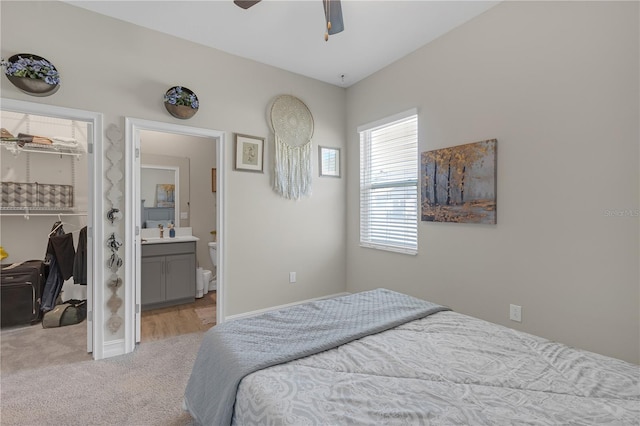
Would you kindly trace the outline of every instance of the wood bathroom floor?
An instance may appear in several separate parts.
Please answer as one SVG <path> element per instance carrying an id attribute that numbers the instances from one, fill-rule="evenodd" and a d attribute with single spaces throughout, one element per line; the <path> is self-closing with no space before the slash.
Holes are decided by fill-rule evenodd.
<path id="1" fill-rule="evenodd" d="M 145 311 L 141 312 L 141 343 L 164 339 L 169 337 L 201 331 L 205 331 L 214 326 L 216 317 L 216 291 L 207 293 L 203 298 L 198 299 L 193 303 Z"/>

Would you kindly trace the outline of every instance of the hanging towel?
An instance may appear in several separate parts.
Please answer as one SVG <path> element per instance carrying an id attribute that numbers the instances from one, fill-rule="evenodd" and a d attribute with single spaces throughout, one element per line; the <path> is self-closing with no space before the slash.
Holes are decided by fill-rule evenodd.
<path id="1" fill-rule="evenodd" d="M 83 285 L 87 285 L 87 227 L 85 226 L 80 230 L 77 248 L 73 265 L 73 275 L 75 284 Z"/>

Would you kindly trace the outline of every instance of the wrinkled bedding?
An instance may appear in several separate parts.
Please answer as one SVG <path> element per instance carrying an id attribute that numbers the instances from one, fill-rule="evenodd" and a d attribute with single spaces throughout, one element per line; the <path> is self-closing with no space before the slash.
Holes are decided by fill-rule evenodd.
<path id="1" fill-rule="evenodd" d="M 640 367 L 623 361 L 576 349 L 458 313 L 445 311 L 401 325 L 393 329 L 365 337 L 330 350 L 252 373 L 244 378 L 238 387 L 233 419 L 235 425 L 540 425 L 637 425 L 640 421 Z"/>
<path id="2" fill-rule="evenodd" d="M 413 320 L 449 309 L 443 306 L 385 289 L 377 289 L 341 297 L 310 302 L 283 309 L 272 311 L 248 318 L 226 322 L 210 329 L 205 335 L 192 370 L 185 392 L 184 405 L 197 424 L 208 425 L 231 425 L 238 384 L 245 376 L 258 370 L 331 349 L 368 335 L 384 331 Z"/>

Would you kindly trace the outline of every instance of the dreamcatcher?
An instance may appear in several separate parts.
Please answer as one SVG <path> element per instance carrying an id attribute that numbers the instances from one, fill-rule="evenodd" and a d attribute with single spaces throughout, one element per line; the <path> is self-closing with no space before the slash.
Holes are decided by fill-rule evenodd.
<path id="1" fill-rule="evenodd" d="M 311 149 L 314 126 L 312 115 L 306 105 L 296 97 L 288 95 L 281 95 L 276 98 L 271 107 L 271 122 L 275 137 L 275 167 L 274 190 L 286 198 L 295 200 L 303 196 L 311 194 L 311 182 L 312 178 L 311 165 Z"/>

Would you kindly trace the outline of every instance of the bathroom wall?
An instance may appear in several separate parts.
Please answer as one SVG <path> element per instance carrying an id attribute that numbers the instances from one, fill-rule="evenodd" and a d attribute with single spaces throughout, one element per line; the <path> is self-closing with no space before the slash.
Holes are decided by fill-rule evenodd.
<path id="1" fill-rule="evenodd" d="M 215 229 L 217 200 L 216 193 L 211 191 L 211 169 L 215 167 L 216 161 L 216 148 L 213 140 L 206 138 L 149 131 L 141 131 L 140 135 L 141 143 L 141 164 L 151 164 L 180 166 L 180 211 L 188 214 L 188 220 L 181 221 L 181 226 L 191 226 L 193 235 L 201 239 L 196 246 L 197 263 L 205 269 L 213 270 L 207 244 L 212 238 L 211 231 Z"/>

